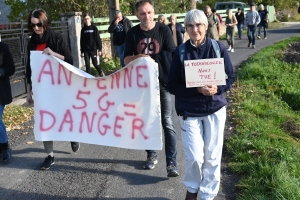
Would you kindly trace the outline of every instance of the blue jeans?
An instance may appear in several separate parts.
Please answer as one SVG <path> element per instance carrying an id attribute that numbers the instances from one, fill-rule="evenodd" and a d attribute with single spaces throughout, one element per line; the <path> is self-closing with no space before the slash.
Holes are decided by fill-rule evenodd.
<path id="1" fill-rule="evenodd" d="M 238 33 L 238 37 L 241 38 L 242 36 L 242 34 L 243 24 L 237 24 Z"/>
<path id="2" fill-rule="evenodd" d="M 252 43 L 252 45 L 255 45 L 256 33 L 256 25 L 248 25 L 247 35 L 248 37 L 249 43 Z"/>
<path id="3" fill-rule="evenodd" d="M 0 105 L 0 143 L 4 143 L 8 142 L 7 131 L 6 133 L 6 128 L 2 120 L 2 116 L 4 111 L 5 105 Z"/>
<path id="4" fill-rule="evenodd" d="M 266 24 L 260 23 L 258 26 L 258 35 L 259 37 L 263 26 L 264 32 L 264 38 L 266 38 L 267 33 L 267 29 L 265 25 Z"/>
<path id="5" fill-rule="evenodd" d="M 125 43 L 124 44 L 117 46 L 117 49 L 120 60 L 121 66 L 124 67 L 125 65 L 124 61 L 124 57 Z"/>
<path id="6" fill-rule="evenodd" d="M 170 161 L 171 161 L 176 163 L 177 149 L 177 136 L 174 125 L 173 118 L 174 114 L 173 109 L 173 104 L 172 95 L 167 91 L 167 87 L 164 85 L 160 83 L 160 92 L 161 112 L 161 119 L 164 132 L 165 140 L 165 151 L 167 166 Z M 157 155 L 156 151 L 152 150 L 146 150 L 148 156 L 151 155 Z"/>

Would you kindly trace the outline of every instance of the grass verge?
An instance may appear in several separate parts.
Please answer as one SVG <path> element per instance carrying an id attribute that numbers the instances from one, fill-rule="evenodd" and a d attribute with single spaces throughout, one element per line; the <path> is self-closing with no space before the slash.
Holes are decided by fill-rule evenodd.
<path id="1" fill-rule="evenodd" d="M 298 81 L 300 76 L 300 64 L 289 64 L 281 60 L 282 56 L 282 51 L 292 42 L 300 42 L 300 35 L 277 43 L 264 49 L 249 59 L 238 69 L 236 87 L 233 91 L 235 93 L 234 98 L 236 105 L 230 112 L 234 117 L 234 121 L 236 125 L 236 134 L 231 137 L 226 144 L 226 148 L 231 155 L 229 165 L 234 171 L 240 175 L 241 179 L 236 188 L 238 199 L 242 200 L 249 199 L 257 199 L 262 200 L 273 199 L 300 200 L 300 115 L 300 81 Z"/>
<path id="2" fill-rule="evenodd" d="M 21 124 L 30 120 L 33 115 L 33 107 L 27 107 L 16 105 L 9 105 L 5 107 L 3 115 L 3 121 L 6 127 L 6 130 L 9 131 L 16 128 Z"/>

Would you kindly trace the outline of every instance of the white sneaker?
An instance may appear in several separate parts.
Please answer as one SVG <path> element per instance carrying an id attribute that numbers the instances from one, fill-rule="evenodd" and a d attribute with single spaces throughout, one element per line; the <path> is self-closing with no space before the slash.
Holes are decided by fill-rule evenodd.
<path id="1" fill-rule="evenodd" d="M 227 51 L 231 51 L 231 46 L 229 46 L 229 49 L 228 47 Z"/>
<path id="2" fill-rule="evenodd" d="M 232 52 L 233 54 L 234 50 L 233 47 L 230 52 Z"/>

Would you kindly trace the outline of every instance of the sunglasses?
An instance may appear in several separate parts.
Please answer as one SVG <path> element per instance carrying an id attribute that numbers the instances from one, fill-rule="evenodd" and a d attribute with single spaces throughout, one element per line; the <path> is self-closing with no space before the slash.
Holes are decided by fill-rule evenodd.
<path id="1" fill-rule="evenodd" d="M 37 26 L 38 27 L 42 27 L 43 25 L 41 22 L 36 24 L 32 23 L 30 24 L 32 28 L 35 28 Z"/>

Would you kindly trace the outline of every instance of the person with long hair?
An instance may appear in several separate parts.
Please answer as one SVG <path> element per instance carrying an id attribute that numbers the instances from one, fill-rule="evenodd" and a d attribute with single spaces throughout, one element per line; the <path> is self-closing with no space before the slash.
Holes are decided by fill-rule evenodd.
<path id="1" fill-rule="evenodd" d="M 163 14 L 159 14 L 161 15 L 158 15 L 158 23 L 162 23 L 163 24 L 168 25 L 168 21 L 164 15 Z"/>
<path id="2" fill-rule="evenodd" d="M 27 104 L 34 104 L 32 93 L 32 87 L 31 76 L 31 72 L 32 74 L 30 63 L 35 61 L 30 61 L 30 51 L 43 51 L 43 53 L 56 57 L 70 64 L 73 64 L 73 59 L 71 53 L 65 40 L 61 34 L 53 31 L 49 26 L 50 25 L 50 21 L 47 14 L 45 10 L 39 8 L 31 11 L 28 17 L 28 28 L 33 32 L 29 42 L 27 46 L 27 63 L 26 68 L 27 90 Z M 56 163 L 53 154 L 53 141 L 43 141 L 44 146 L 47 156 L 41 166 L 40 170 L 46 170 Z M 71 147 L 74 153 L 79 150 L 80 144 L 77 142 L 71 142 Z"/>
<path id="3" fill-rule="evenodd" d="M 227 16 L 225 20 L 226 32 L 226 36 L 227 42 L 229 46 L 227 50 L 227 51 L 234 52 L 234 41 L 235 31 L 235 27 L 237 23 L 237 19 L 236 19 L 235 15 L 232 14 L 232 10 L 231 9 L 227 9 L 226 12 Z"/>
<path id="4" fill-rule="evenodd" d="M 175 44 L 177 46 L 181 45 L 183 43 L 184 39 L 185 30 L 181 24 L 177 22 L 177 18 L 176 15 L 172 14 L 169 19 L 170 23 L 169 25 L 168 25 L 172 33 Z"/>
<path id="5" fill-rule="evenodd" d="M 11 149 L 9 145 L 8 138 L 5 125 L 2 119 L 2 116 L 6 105 L 12 102 L 12 96 L 11 87 L 10 83 L 9 76 L 13 75 L 15 71 L 15 67 L 12 55 L 7 44 L 2 42 L 0 42 L 0 94 L 1 92 L 0 99 L 0 156 L 1 160 L 6 162 L 10 160 L 11 158 Z"/>

